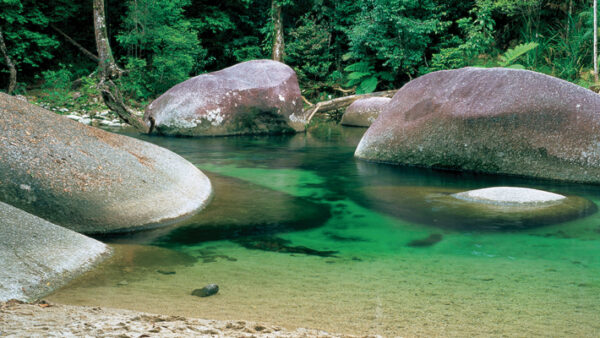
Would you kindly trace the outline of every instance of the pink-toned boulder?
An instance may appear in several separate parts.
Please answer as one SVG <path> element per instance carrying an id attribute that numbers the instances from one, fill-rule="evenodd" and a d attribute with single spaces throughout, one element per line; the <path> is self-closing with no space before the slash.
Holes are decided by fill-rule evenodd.
<path id="1" fill-rule="evenodd" d="M 369 127 L 375 120 L 391 99 L 386 97 L 372 97 L 370 98 L 360 99 L 352 103 L 346 110 L 342 117 L 341 124 L 346 126 Z"/>
<path id="2" fill-rule="evenodd" d="M 381 115 L 366 132 L 357 148 L 355 156 L 370 161 L 459 170 L 526 176 L 579 182 L 600 183 L 600 95 L 571 83 L 549 76 L 531 71 L 500 68 L 485 69 L 477 68 L 465 68 L 457 70 L 434 72 L 411 81 L 398 91 Z"/>
<path id="3" fill-rule="evenodd" d="M 270 60 L 252 60 L 219 71 L 198 76 L 177 84 L 151 103 L 146 109 L 144 120 L 149 124 L 154 124 L 154 128 L 160 133 L 168 135 L 203 136 L 279 133 L 305 131 L 306 118 L 303 114 L 303 104 L 296 74 L 290 67 L 282 63 Z"/>

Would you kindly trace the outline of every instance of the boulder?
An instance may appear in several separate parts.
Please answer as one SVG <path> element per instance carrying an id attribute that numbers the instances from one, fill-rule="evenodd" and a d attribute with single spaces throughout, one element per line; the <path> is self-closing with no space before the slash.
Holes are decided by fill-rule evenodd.
<path id="1" fill-rule="evenodd" d="M 31 301 L 43 296 L 64 285 L 67 281 L 88 270 L 95 264 L 109 256 L 111 249 L 100 242 L 56 225 L 4 203 L 0 202 L 0 258 L 1 265 L 0 274 L 0 301 L 15 299 L 23 301 Z"/>
<path id="2" fill-rule="evenodd" d="M 371 185 L 360 189 L 361 199 L 356 201 L 361 204 L 410 222 L 428 225 L 451 230 L 472 231 L 493 231 L 522 230 L 570 221 L 591 215 L 597 212 L 598 208 L 592 201 L 578 196 L 569 195 L 565 196 L 535 189 L 515 187 L 496 187 L 465 191 L 453 188 L 418 186 L 399 186 L 393 185 L 381 186 Z"/>
<path id="3" fill-rule="evenodd" d="M 373 123 L 380 113 L 391 100 L 390 98 L 384 97 L 372 97 L 370 98 L 360 99 L 352 103 L 346 110 L 342 117 L 341 124 L 347 126 L 368 127 Z"/>
<path id="4" fill-rule="evenodd" d="M 55 223 L 82 233 L 100 233 L 126 231 L 143 228 L 155 227 L 196 212 L 207 204 L 212 192 L 210 180 L 193 165 L 175 153 L 149 143 L 86 126 L 7 95 L 0 93 L 0 200 Z"/>
<path id="5" fill-rule="evenodd" d="M 559 79 L 531 71 L 500 68 L 483 69 L 479 68 L 465 68 L 456 70 L 434 72 L 413 80 L 400 89 L 379 117 L 366 132 L 355 152 L 356 157 L 370 161 L 458 170 L 516 175 L 588 183 L 600 183 L 600 96 L 589 90 Z"/>
<path id="6" fill-rule="evenodd" d="M 238 64 L 222 70 L 198 76 L 177 84 L 151 103 L 146 110 L 144 119 L 149 124 L 154 123 L 155 129 L 160 133 L 170 135 L 201 136 L 214 135 L 264 134 L 305 131 L 306 118 L 303 113 L 303 103 L 295 72 L 285 64 L 270 60 L 255 60 Z"/>

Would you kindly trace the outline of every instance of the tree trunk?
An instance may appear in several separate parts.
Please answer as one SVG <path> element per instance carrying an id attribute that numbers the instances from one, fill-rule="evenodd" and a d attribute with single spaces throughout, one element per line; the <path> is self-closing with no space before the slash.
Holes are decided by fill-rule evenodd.
<path id="1" fill-rule="evenodd" d="M 273 60 L 283 62 L 284 56 L 284 39 L 283 30 L 282 11 L 281 7 L 277 2 L 277 0 L 272 0 L 271 5 L 271 13 L 273 24 L 273 37 L 272 58 Z"/>
<path id="2" fill-rule="evenodd" d="M 10 57 L 3 37 L 3 33 L 0 27 L 0 50 L 3 55 L 10 72 L 9 84 L 7 92 L 10 95 L 15 90 L 17 81 L 17 70 Z"/>
<path id="3" fill-rule="evenodd" d="M 373 97 L 392 97 L 398 90 L 390 90 L 388 91 L 384 91 L 365 94 L 359 95 L 352 95 L 338 98 L 326 101 L 319 102 L 312 106 L 304 110 L 304 115 L 308 114 L 307 125 L 317 112 L 324 112 L 336 110 L 346 107 L 353 103 L 355 101 L 361 99 Z"/>
<path id="4" fill-rule="evenodd" d="M 593 51 L 594 73 L 594 78 L 596 84 L 598 81 L 598 70 L 597 49 L 598 35 L 597 14 L 597 0 L 593 0 L 593 26 L 594 24 L 593 31 Z"/>
<path id="5" fill-rule="evenodd" d="M 117 85 L 112 81 L 119 78 L 123 72 L 118 66 L 115 61 L 110 46 L 107 31 L 104 6 L 104 0 L 93 0 L 93 10 L 95 37 L 99 60 L 99 68 L 100 80 L 99 87 L 104 101 L 109 108 L 117 113 L 124 121 L 132 126 L 139 131 L 146 133 L 150 131 L 148 125 L 128 107 L 124 103 L 120 92 Z"/>

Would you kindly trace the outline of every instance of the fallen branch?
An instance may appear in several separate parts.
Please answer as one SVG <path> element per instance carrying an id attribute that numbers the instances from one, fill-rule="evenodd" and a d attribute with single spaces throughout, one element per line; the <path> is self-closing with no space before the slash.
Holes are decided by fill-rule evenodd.
<path id="1" fill-rule="evenodd" d="M 310 106 L 314 106 L 314 104 L 309 101 L 303 96 L 301 96 L 301 97 L 305 103 L 309 105 Z"/>
<path id="2" fill-rule="evenodd" d="M 319 102 L 315 105 L 305 109 L 305 117 L 308 113 L 307 125 L 317 112 L 326 112 L 340 109 L 348 106 L 357 100 L 366 98 L 375 97 L 392 97 L 398 90 L 390 90 L 388 91 L 384 91 L 365 94 L 357 95 L 353 95 L 337 98 L 331 100 Z"/>
<path id="3" fill-rule="evenodd" d="M 94 61 L 98 63 L 100 61 L 99 57 L 94 54 L 82 46 L 73 39 L 70 37 L 65 33 L 54 25 L 50 23 L 50 27 L 57 32 L 62 35 L 65 39 L 76 47 L 83 52 L 83 53 Z"/>

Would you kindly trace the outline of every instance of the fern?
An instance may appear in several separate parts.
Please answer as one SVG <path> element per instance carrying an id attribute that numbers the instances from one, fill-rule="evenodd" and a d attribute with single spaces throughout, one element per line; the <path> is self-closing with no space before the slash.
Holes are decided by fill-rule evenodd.
<path id="1" fill-rule="evenodd" d="M 514 49 L 508 49 L 504 54 L 500 56 L 500 66 L 502 67 L 517 68 L 521 69 L 525 67 L 518 65 L 512 65 L 516 60 L 523 55 L 536 48 L 539 44 L 535 42 L 528 42 L 530 43 L 525 43 L 517 45 Z"/>

